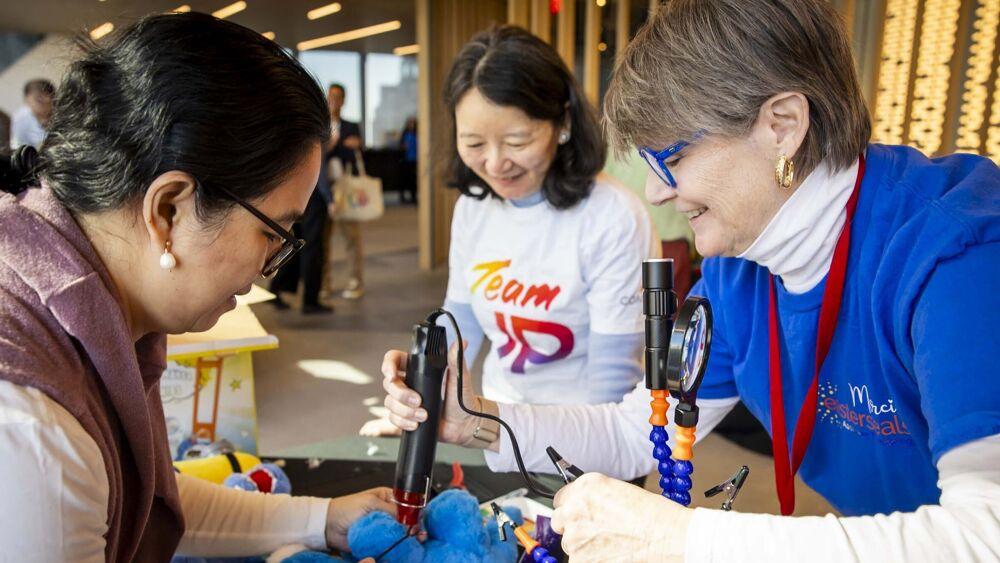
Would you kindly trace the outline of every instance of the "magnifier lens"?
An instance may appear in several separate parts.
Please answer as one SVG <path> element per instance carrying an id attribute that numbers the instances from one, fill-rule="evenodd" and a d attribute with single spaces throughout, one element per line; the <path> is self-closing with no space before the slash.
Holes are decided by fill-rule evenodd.
<path id="1" fill-rule="evenodd" d="M 711 305 L 706 299 L 698 297 L 690 297 L 681 305 L 676 316 L 667 353 L 666 369 L 668 388 L 675 398 L 693 402 L 705 370 L 710 353 L 712 326 L 712 316 Z"/>
<path id="2" fill-rule="evenodd" d="M 684 335 L 680 384 L 681 389 L 686 392 L 690 390 L 697 380 L 700 371 L 705 359 L 705 337 L 708 324 L 705 319 L 704 305 L 698 305 L 693 314 L 688 329 Z"/>

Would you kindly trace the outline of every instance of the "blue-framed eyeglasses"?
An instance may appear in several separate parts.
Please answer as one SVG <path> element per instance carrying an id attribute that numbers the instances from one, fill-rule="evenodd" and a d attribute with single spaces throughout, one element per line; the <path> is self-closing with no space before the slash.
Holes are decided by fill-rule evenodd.
<path id="1" fill-rule="evenodd" d="M 641 147 L 637 150 L 661 181 L 670 187 L 676 189 L 677 183 L 667 166 L 666 161 L 672 156 L 684 149 L 703 135 L 704 131 L 697 131 L 690 141 L 681 140 L 659 151 L 654 151 L 647 147 Z"/>

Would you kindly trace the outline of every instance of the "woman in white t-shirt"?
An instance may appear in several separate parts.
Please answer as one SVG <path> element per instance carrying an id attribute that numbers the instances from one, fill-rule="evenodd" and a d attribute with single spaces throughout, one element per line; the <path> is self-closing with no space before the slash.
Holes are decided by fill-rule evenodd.
<path id="1" fill-rule="evenodd" d="M 445 101 L 452 119 L 455 144 L 449 168 L 449 185 L 462 192 L 453 213 L 446 308 L 456 316 L 471 359 L 475 357 L 485 339 L 490 347 L 482 377 L 485 397 L 511 403 L 570 404 L 616 402 L 641 378 L 642 317 L 640 295 L 641 261 L 659 252 L 649 217 L 639 198 L 609 178 L 597 176 L 605 161 L 606 147 L 595 113 L 554 48 L 522 29 L 503 25 L 477 35 L 458 53 L 445 83 Z M 373 421 L 361 433 L 375 433 L 386 426 L 383 421 Z"/>

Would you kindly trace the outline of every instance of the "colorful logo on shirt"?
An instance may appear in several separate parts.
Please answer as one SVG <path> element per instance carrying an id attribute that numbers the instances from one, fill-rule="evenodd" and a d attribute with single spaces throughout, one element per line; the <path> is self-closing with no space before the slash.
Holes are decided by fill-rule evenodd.
<path id="1" fill-rule="evenodd" d="M 892 398 L 883 399 L 873 397 L 867 385 L 855 385 L 849 382 L 846 389 L 848 396 L 845 400 L 838 392 L 840 387 L 828 381 L 819 387 L 819 400 L 818 411 L 819 419 L 859 435 L 875 437 L 884 444 L 889 445 L 913 444 L 908 428 L 898 414 Z"/>
<path id="2" fill-rule="evenodd" d="M 517 349 L 521 349 L 513 360 L 510 370 L 515 373 L 524 374 L 526 363 L 543 364 L 554 362 L 566 357 L 572 352 L 575 340 L 572 331 L 565 326 L 555 323 L 527 319 L 515 316 L 509 316 L 510 328 L 508 329 L 504 313 L 496 312 L 495 316 L 498 328 L 504 333 L 508 340 L 497 352 L 502 359 Z M 555 337 L 559 343 L 559 347 L 553 354 L 545 354 L 534 349 L 525 336 L 529 333 L 543 334 Z"/>
<path id="3" fill-rule="evenodd" d="M 532 305 L 537 308 L 543 308 L 548 311 L 555 299 L 561 291 L 561 287 L 557 285 L 553 287 L 546 284 L 536 284 L 526 285 L 515 278 L 505 279 L 500 271 L 510 266 L 511 260 L 507 260 L 486 262 L 475 265 L 471 271 L 483 273 L 471 287 L 470 291 L 474 294 L 481 286 L 484 298 L 489 301 L 500 300 L 504 303 L 514 304 L 520 307 L 526 307 Z"/>
<path id="4" fill-rule="evenodd" d="M 574 347 L 575 339 L 573 332 L 567 327 L 558 323 L 495 312 L 495 318 L 498 329 L 506 336 L 507 342 L 497 349 L 500 359 L 515 354 L 510 369 L 513 373 L 524 374 L 528 363 L 539 365 L 558 361 L 569 356 Z M 538 284 L 527 284 L 513 277 L 504 277 L 504 270 L 511 265 L 511 259 L 478 263 L 471 270 L 479 275 L 470 288 L 471 294 L 480 291 L 486 301 L 502 303 L 525 309 L 550 311 L 552 304 L 561 291 L 560 285 Z M 534 335 L 536 343 L 539 335 L 553 337 L 558 343 L 558 347 L 554 352 L 548 353 L 537 350 L 529 340 L 528 335 Z"/>

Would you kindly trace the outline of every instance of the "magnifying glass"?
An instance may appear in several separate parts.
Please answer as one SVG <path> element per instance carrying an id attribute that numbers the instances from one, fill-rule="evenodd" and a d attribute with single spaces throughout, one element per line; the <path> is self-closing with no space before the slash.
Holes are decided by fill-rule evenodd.
<path id="1" fill-rule="evenodd" d="M 678 311 L 670 334 L 665 369 L 667 386 L 671 396 L 683 403 L 694 403 L 695 399 L 706 369 L 711 346 L 712 326 L 713 319 L 711 306 L 708 300 L 702 297 L 688 297 Z"/>

